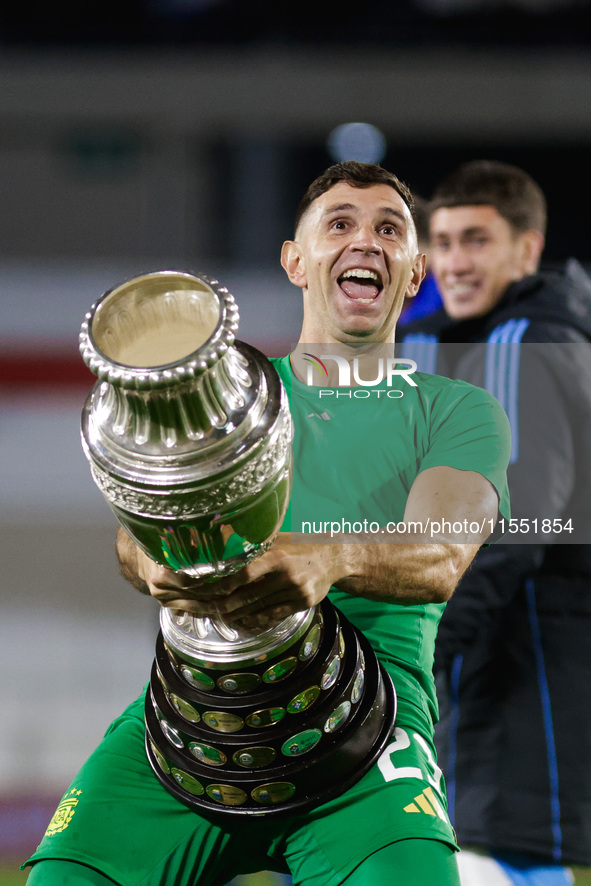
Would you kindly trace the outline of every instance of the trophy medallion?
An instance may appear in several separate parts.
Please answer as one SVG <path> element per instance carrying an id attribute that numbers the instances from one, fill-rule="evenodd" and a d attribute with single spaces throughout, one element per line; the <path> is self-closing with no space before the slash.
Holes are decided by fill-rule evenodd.
<path id="1" fill-rule="evenodd" d="M 134 278 L 109 291 L 89 310 L 81 329 L 80 348 L 84 361 L 98 378 L 82 414 L 82 443 L 95 481 L 122 526 L 150 557 L 167 568 L 209 581 L 234 573 L 269 548 L 282 524 L 290 497 L 292 424 L 286 392 L 272 364 L 257 350 L 235 339 L 239 316 L 233 296 L 214 279 L 181 271 L 159 271 Z M 357 781 L 385 748 L 393 726 L 396 706 L 394 688 L 365 638 L 325 599 L 319 606 L 290 616 L 267 630 L 255 632 L 226 623 L 220 618 L 202 618 L 163 607 L 145 713 L 147 754 L 154 773 L 168 791 L 189 807 L 210 813 L 268 815 L 312 808 Z"/>

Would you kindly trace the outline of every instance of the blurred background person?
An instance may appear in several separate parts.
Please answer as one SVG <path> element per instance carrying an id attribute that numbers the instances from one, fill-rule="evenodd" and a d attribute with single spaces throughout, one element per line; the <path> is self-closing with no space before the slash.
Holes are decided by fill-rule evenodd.
<path id="1" fill-rule="evenodd" d="M 439 761 L 448 782 L 452 818 L 462 850 L 459 861 L 463 886 L 502 884 L 566 884 L 573 881 L 566 865 L 591 863 L 591 769 L 587 752 L 591 739 L 591 664 L 586 641 L 591 618 L 591 547 L 588 542 L 591 485 L 591 281 L 574 259 L 560 270 L 539 271 L 546 230 L 546 198 L 535 181 L 522 169 L 499 162 L 479 160 L 462 164 L 437 186 L 430 204 L 431 262 L 445 308 L 407 327 L 402 352 L 451 375 L 485 386 L 500 400 L 511 420 L 512 452 L 509 476 L 514 534 L 480 552 L 447 608 L 441 623 L 436 650 L 436 670 L 442 718 L 437 731 Z M 533 531 L 547 520 L 545 532 Z"/>

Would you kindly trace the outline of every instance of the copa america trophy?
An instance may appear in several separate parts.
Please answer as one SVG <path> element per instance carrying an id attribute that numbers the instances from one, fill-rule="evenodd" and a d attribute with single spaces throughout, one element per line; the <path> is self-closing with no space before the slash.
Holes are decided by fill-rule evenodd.
<path id="1" fill-rule="evenodd" d="M 291 419 L 286 392 L 272 364 L 257 350 L 235 339 L 239 315 L 234 299 L 215 279 L 180 271 L 156 271 L 127 281 L 104 294 L 87 313 L 79 336 L 83 360 L 98 378 L 82 414 L 82 442 L 94 479 L 121 524 L 146 553 L 161 565 L 208 580 L 231 574 L 268 549 L 283 523 L 291 488 Z M 274 815 L 308 809 L 345 790 L 367 771 L 388 742 L 395 716 L 395 692 L 367 641 L 327 599 L 318 606 L 293 615 L 259 633 L 212 618 L 202 618 L 163 607 L 146 707 L 146 751 L 154 772 L 166 789 L 188 806 L 213 814 Z"/>

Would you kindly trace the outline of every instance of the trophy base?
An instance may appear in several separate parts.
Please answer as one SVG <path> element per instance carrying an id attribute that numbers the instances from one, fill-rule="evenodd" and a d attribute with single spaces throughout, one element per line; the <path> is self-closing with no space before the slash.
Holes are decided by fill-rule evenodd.
<path id="1" fill-rule="evenodd" d="M 211 816 L 284 816 L 309 810 L 338 796 L 362 778 L 384 750 L 392 734 L 396 713 L 396 695 L 390 678 L 377 659 L 367 639 L 328 601 L 323 602 L 307 636 L 297 641 L 297 648 L 309 650 L 308 636 L 315 636 L 315 653 L 298 669 L 281 679 L 281 687 L 260 682 L 256 688 L 225 693 L 228 677 L 215 670 L 211 686 L 187 684 L 181 675 L 183 663 L 174 661 L 160 638 L 145 710 L 147 755 L 153 771 L 165 789 L 186 806 Z M 250 669 L 245 678 L 256 675 Z"/>

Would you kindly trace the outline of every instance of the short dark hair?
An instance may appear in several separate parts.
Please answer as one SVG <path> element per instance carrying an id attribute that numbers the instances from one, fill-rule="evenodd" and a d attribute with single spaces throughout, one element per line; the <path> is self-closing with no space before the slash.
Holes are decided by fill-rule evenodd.
<path id="1" fill-rule="evenodd" d="M 533 229 L 545 234 L 547 222 L 547 206 L 544 194 L 539 185 L 523 170 L 515 166 L 498 161 L 486 160 L 475 160 L 463 164 L 442 180 L 435 190 L 429 205 L 431 215 L 436 209 L 460 206 L 492 205 L 511 226 L 516 233 Z"/>
<path id="2" fill-rule="evenodd" d="M 296 232 L 302 218 L 312 203 L 339 182 L 345 182 L 354 187 L 365 188 L 373 185 L 384 184 L 391 186 L 400 196 L 413 215 L 414 203 L 412 194 L 409 188 L 395 175 L 379 165 L 369 164 L 351 160 L 335 164 L 330 167 L 310 184 L 297 209 L 295 219 Z"/>

